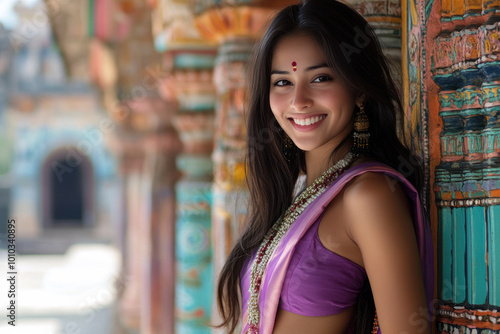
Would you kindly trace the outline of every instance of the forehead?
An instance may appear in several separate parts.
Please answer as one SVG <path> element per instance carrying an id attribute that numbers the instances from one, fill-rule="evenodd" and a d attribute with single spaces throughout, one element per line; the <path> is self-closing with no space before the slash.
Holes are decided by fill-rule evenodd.
<path id="1" fill-rule="evenodd" d="M 280 67 L 291 66 L 292 62 L 296 62 L 298 68 L 314 65 L 326 62 L 326 58 L 323 50 L 317 42 L 312 38 L 310 36 L 301 34 L 302 35 L 291 35 L 283 37 L 276 45 L 273 53 L 272 62 L 272 68 Z"/>

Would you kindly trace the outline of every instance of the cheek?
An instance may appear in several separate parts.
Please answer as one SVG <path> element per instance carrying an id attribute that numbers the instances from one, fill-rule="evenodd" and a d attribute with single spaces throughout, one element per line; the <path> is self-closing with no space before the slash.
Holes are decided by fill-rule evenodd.
<path id="1" fill-rule="evenodd" d="M 276 116 L 276 112 L 277 108 L 276 103 L 276 99 L 273 94 L 270 94 L 269 99 L 269 101 L 270 107 L 274 115 Z"/>
<path id="2" fill-rule="evenodd" d="M 273 114 L 280 127 L 283 129 L 285 128 L 285 121 L 283 118 L 283 109 L 281 105 L 280 107 L 279 99 L 277 99 L 271 95 L 270 98 L 270 107 Z"/>
<path id="3" fill-rule="evenodd" d="M 355 101 L 351 97 L 350 92 L 336 92 L 332 94 L 325 95 L 323 100 L 325 105 L 329 105 L 332 110 L 339 110 L 344 112 L 349 111 L 354 111 Z"/>
<path id="4" fill-rule="evenodd" d="M 271 93 L 269 97 L 270 105 L 270 107 L 274 115 L 277 117 L 283 113 L 284 112 L 283 103 L 283 98 L 279 94 L 275 94 Z"/>

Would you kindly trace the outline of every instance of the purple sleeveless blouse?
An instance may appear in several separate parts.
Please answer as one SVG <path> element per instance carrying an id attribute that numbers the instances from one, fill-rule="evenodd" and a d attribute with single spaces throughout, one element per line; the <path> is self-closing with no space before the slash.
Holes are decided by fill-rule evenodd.
<path id="1" fill-rule="evenodd" d="M 308 230 L 297 244 L 286 274 L 281 293 L 279 308 L 294 313 L 307 316 L 326 316 L 340 313 L 355 305 L 356 299 L 361 291 L 367 277 L 365 269 L 352 261 L 325 248 L 319 239 L 318 230 L 322 215 Z"/>

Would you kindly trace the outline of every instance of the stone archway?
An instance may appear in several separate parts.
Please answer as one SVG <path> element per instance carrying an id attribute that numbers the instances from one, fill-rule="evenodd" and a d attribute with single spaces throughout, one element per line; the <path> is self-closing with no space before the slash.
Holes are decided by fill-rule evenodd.
<path id="1" fill-rule="evenodd" d="M 77 150 L 68 147 L 54 151 L 48 155 L 43 164 L 42 173 L 42 204 L 43 228 L 78 227 L 88 227 L 92 225 L 93 209 L 93 172 L 92 163 L 86 155 L 79 154 Z"/>

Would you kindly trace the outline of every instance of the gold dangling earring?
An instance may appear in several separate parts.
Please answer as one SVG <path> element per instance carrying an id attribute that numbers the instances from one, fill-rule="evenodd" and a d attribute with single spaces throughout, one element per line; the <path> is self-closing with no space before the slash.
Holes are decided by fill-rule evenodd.
<path id="1" fill-rule="evenodd" d="M 356 154 L 361 154 L 369 152 L 369 139 L 370 135 L 369 130 L 369 119 L 364 109 L 364 104 L 362 103 L 359 108 L 355 115 L 354 121 L 353 144 L 352 151 Z"/>

